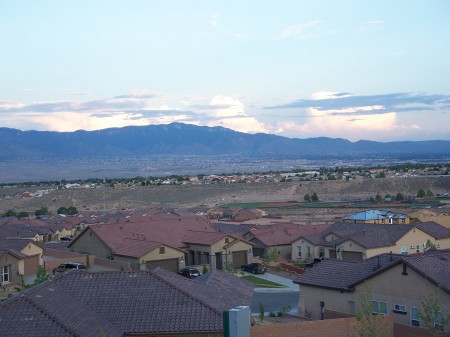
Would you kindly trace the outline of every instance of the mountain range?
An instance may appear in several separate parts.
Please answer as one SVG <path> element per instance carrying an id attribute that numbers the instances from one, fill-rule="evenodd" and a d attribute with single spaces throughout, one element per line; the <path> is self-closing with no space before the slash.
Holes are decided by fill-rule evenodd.
<path id="1" fill-rule="evenodd" d="M 450 141 L 441 140 L 381 142 L 362 140 L 353 142 L 340 138 L 336 139 L 324 137 L 302 139 L 285 137 L 268 134 L 247 134 L 220 127 L 208 127 L 177 123 L 165 125 L 131 126 L 119 128 L 112 128 L 94 131 L 55 132 L 49 131 L 24 131 L 8 128 L 0 128 L 0 160 L 4 161 L 37 158 L 65 158 L 78 157 L 89 158 L 162 155 L 203 155 L 207 156 L 218 155 L 280 155 L 304 157 L 369 156 L 377 155 L 396 156 L 443 156 L 450 155 Z"/>

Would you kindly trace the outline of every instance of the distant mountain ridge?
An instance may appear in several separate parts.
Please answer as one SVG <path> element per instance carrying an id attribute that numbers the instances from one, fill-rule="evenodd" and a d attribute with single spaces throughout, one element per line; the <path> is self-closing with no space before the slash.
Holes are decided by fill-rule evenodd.
<path id="1" fill-rule="evenodd" d="M 390 142 L 362 141 L 352 142 L 341 138 L 336 139 L 324 137 L 301 139 L 294 139 L 268 134 L 247 134 L 220 127 L 209 127 L 178 123 L 165 125 L 131 126 L 119 128 L 111 128 L 94 131 L 57 132 L 43 131 L 23 131 L 7 128 L 0 128 L 0 160 L 14 160 L 30 158 L 111 157 L 163 155 L 230 155 L 234 154 L 247 155 L 283 155 L 305 157 L 349 156 L 360 155 L 450 155 L 450 141 L 437 140 L 425 141 L 404 141 Z"/>

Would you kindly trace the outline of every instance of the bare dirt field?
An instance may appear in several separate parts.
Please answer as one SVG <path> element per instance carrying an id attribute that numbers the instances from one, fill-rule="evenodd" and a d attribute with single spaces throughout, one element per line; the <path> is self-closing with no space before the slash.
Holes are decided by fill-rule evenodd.
<path id="1" fill-rule="evenodd" d="M 43 206 L 48 207 L 51 212 L 55 212 L 61 206 L 67 207 L 74 206 L 80 211 L 117 211 L 123 209 L 145 209 L 170 207 L 175 208 L 183 208 L 203 206 L 208 207 L 227 203 L 250 202 L 274 202 L 303 201 L 304 194 L 316 192 L 321 200 L 353 200 L 358 198 L 366 199 L 378 193 L 383 196 L 388 193 L 395 196 L 398 191 L 407 196 L 415 196 L 419 189 L 432 190 L 434 194 L 442 194 L 450 192 L 450 177 L 446 176 L 435 177 L 394 178 L 376 179 L 356 179 L 348 181 L 322 181 L 278 183 L 264 183 L 197 185 L 181 185 L 159 186 L 153 185 L 145 186 L 103 187 L 88 189 L 54 189 L 38 198 L 20 198 L 14 197 L 17 193 L 28 191 L 24 188 L 0 188 L 0 213 L 10 209 L 17 211 L 33 211 Z M 35 189 L 46 189 L 45 185 Z"/>

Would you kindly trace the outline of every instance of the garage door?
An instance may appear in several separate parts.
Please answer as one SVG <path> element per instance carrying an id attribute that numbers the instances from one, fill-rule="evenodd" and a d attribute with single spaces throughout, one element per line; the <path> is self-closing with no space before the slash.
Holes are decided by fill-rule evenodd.
<path id="1" fill-rule="evenodd" d="M 362 261 L 363 259 L 362 252 L 348 252 L 344 251 L 343 253 L 342 251 L 342 256 L 343 260 L 354 261 Z"/>
<path id="2" fill-rule="evenodd" d="M 238 268 L 240 269 L 242 265 L 247 264 L 247 252 L 245 251 L 238 251 L 232 253 L 233 263 L 234 268 Z"/>
<path id="3" fill-rule="evenodd" d="M 334 250 L 329 250 L 329 257 L 335 259 L 336 257 L 336 251 Z"/>
<path id="4" fill-rule="evenodd" d="M 179 271 L 178 259 L 176 257 L 175 259 L 171 259 L 152 261 L 148 261 L 146 262 L 147 270 L 151 270 L 156 268 L 159 267 L 172 271 L 177 272 Z"/>

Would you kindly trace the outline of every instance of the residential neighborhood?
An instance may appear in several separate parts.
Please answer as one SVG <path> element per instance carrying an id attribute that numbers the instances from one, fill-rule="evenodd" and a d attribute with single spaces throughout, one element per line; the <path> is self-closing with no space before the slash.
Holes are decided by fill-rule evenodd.
<path id="1" fill-rule="evenodd" d="M 100 327 L 109 336 L 157 335 L 174 334 L 178 336 L 203 335 L 222 336 L 223 327 L 217 318 L 196 323 L 192 316 L 183 320 L 183 324 L 169 327 L 165 322 L 179 310 L 190 311 L 173 303 L 171 291 L 185 291 L 197 301 L 210 305 L 205 283 L 210 291 L 220 297 L 220 310 L 200 311 L 206 315 L 221 316 L 221 310 L 229 310 L 236 306 L 252 306 L 254 284 L 240 279 L 246 272 L 238 272 L 242 266 L 252 263 L 268 263 L 267 274 L 281 272 L 288 282 L 298 284 L 300 291 L 294 289 L 291 296 L 296 296 L 298 305 L 290 314 L 306 321 L 318 321 L 336 319 L 354 319 L 359 309 L 359 294 L 368 287 L 379 314 L 391 317 L 392 336 L 414 336 L 425 327 L 418 318 L 421 299 L 432 293 L 439 297 L 442 315 L 450 310 L 449 286 L 450 230 L 434 221 L 421 221 L 416 217 L 390 211 L 368 210 L 344 216 L 332 223 L 313 224 L 286 218 L 271 217 L 259 209 L 239 210 L 215 208 L 211 210 L 187 210 L 129 211 L 40 219 L 5 219 L 0 222 L 0 242 L 3 302 L 0 306 L 0 326 L 13 312 L 17 320 L 28 315 L 53 322 L 43 330 L 50 334 L 65 325 L 76 336 L 85 336 L 80 331 L 90 331 L 94 336 Z M 146 311 L 162 310 L 169 318 L 160 318 L 161 323 L 123 322 L 112 314 L 105 314 L 105 308 L 116 306 L 110 298 L 115 294 L 134 297 L 134 281 L 144 284 L 142 301 L 149 301 Z M 73 322 L 68 322 L 57 296 L 66 293 L 75 301 Z M 191 280 L 178 274 L 184 267 L 196 268 L 202 275 Z M 34 285 L 41 269 L 50 279 L 25 291 L 26 285 Z M 154 293 L 160 282 L 172 284 L 163 295 Z M 85 266 L 86 270 L 64 270 L 64 264 Z M 129 316 L 139 317 L 134 311 L 144 307 L 132 308 L 124 304 Z M 26 325 L 18 329 L 16 336 L 29 336 Z M 69 288 L 81 282 L 87 285 L 73 291 Z M 262 326 L 254 326 L 252 331 L 260 336 Z M 448 332 L 448 327 L 436 321 L 437 326 Z M 81 312 L 90 312 L 90 318 L 82 317 Z M 112 293 L 97 290 L 102 285 Z M 157 309 L 157 303 L 163 303 L 165 309 Z M 46 314 L 31 313 L 34 309 Z M 121 284 L 120 292 L 114 285 Z M 82 293 L 90 295 L 85 300 Z"/>

